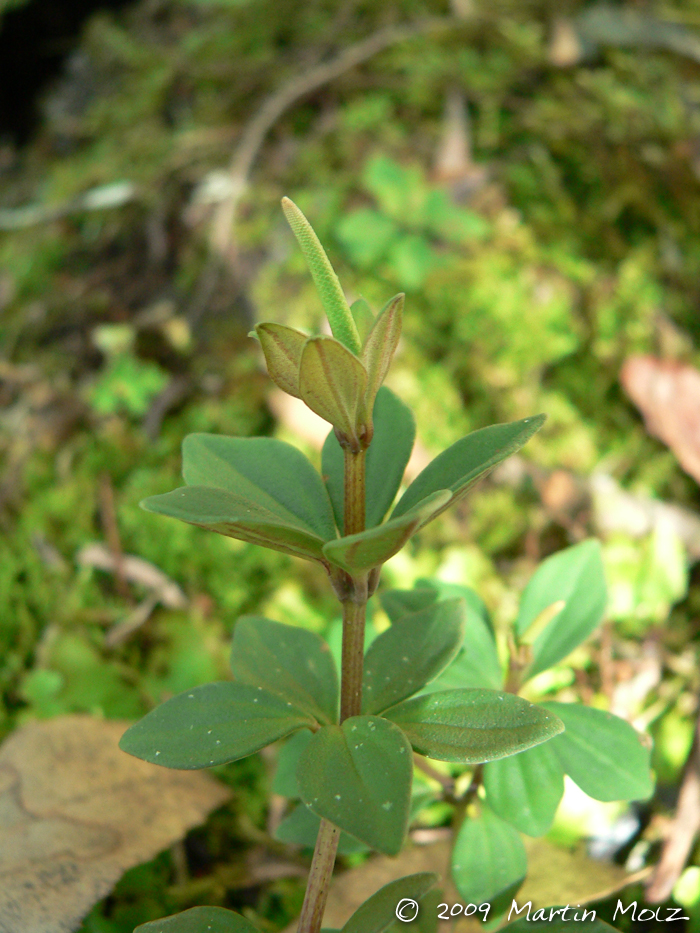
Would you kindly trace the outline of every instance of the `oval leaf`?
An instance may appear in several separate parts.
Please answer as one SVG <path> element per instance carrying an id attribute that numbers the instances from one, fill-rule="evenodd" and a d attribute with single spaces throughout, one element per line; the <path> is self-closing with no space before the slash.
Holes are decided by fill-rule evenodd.
<path id="1" fill-rule="evenodd" d="M 231 668 L 235 678 L 241 683 L 263 688 L 289 702 L 323 724 L 336 723 L 338 715 L 338 687 L 336 667 L 327 644 L 320 636 L 307 630 L 255 616 L 243 616 L 236 622 L 231 655 Z"/>
<path id="2" fill-rule="evenodd" d="M 562 720 L 566 728 L 565 732 L 553 740 L 551 747 L 556 754 L 563 769 L 586 794 L 600 801 L 629 800 L 642 800 L 648 798 L 654 789 L 650 769 L 650 749 L 644 746 L 642 738 L 631 725 L 610 713 L 573 703 L 548 702 L 542 705 Z"/>
<path id="3" fill-rule="evenodd" d="M 371 410 L 377 393 L 385 378 L 401 334 L 403 308 L 405 296 L 400 294 L 390 300 L 377 317 L 364 343 L 360 357 L 368 373 L 367 396 L 367 406 Z"/>
<path id="4" fill-rule="evenodd" d="M 384 386 L 378 391 L 373 410 L 374 435 L 366 454 L 366 528 L 373 528 L 381 522 L 395 499 L 413 448 L 415 436 L 415 424 L 411 410 L 390 390 Z M 344 494 L 344 454 L 332 430 L 325 441 L 322 453 L 322 471 L 330 496 L 338 528 L 343 530 Z"/>
<path id="5" fill-rule="evenodd" d="M 391 882 L 381 888 L 373 895 L 357 910 L 353 914 L 343 927 L 341 933 L 384 933 L 397 919 L 396 910 L 398 903 L 405 898 L 420 902 L 421 898 L 437 883 L 437 876 L 429 871 L 403 877 Z"/>
<path id="6" fill-rule="evenodd" d="M 216 682 L 194 688 L 166 701 L 129 728 L 118 745 L 122 750 L 140 759 L 167 767 L 187 770 L 204 768 L 240 759 L 301 728 L 316 727 L 315 721 L 301 710 L 259 688 L 227 682 Z"/>
<path id="7" fill-rule="evenodd" d="M 464 637 L 465 605 L 463 600 L 450 600 L 436 604 L 402 619 L 399 625 L 393 626 L 378 636 L 371 645 L 365 657 L 363 679 L 363 713 L 379 713 L 410 696 L 439 674 L 456 656 Z"/>
<path id="8" fill-rule="evenodd" d="M 496 814 L 526 834 L 537 837 L 547 832 L 551 826 L 564 789 L 564 773 L 550 741 L 517 754 L 485 765 L 484 772 L 484 784 L 489 805 Z"/>
<path id="9" fill-rule="evenodd" d="M 304 804 L 300 803 L 281 822 L 274 833 L 274 838 L 289 844 L 300 845 L 312 849 L 315 845 L 321 822 L 320 818 L 315 814 Z M 338 854 L 344 855 L 369 852 L 367 846 L 342 831 L 338 843 Z"/>
<path id="10" fill-rule="evenodd" d="M 438 598 L 438 594 L 435 589 L 428 587 L 417 587 L 412 590 L 393 590 L 381 592 L 380 599 L 382 607 L 392 623 L 398 622 L 402 619 L 424 609 L 434 604 Z"/>
<path id="11" fill-rule="evenodd" d="M 361 343 L 363 344 L 375 321 L 375 317 L 368 302 L 364 298 L 360 297 L 353 302 L 350 306 L 350 310 L 356 325 Z"/>
<path id="12" fill-rule="evenodd" d="M 451 500 L 451 493 L 445 489 L 435 493 L 424 500 L 414 509 L 397 519 L 392 519 L 381 525 L 353 535 L 343 537 L 324 545 L 323 554 L 332 563 L 352 574 L 363 572 L 384 563 L 400 550 L 409 539 L 414 534 Z"/>
<path id="13" fill-rule="evenodd" d="M 532 577 L 524 591 L 516 624 L 519 637 L 525 635 L 532 624 L 547 608 L 560 601 L 564 603 L 562 608 L 532 640 L 533 659 L 526 676 L 531 677 L 552 666 L 570 654 L 601 623 L 606 605 L 606 587 L 599 541 L 591 539 L 552 555 L 543 562 Z"/>
<path id="14" fill-rule="evenodd" d="M 282 324 L 266 322 L 256 325 L 255 331 L 264 353 L 268 373 L 277 386 L 285 392 L 295 397 L 299 397 L 299 372 L 302 350 L 309 336 L 295 329 Z"/>
<path id="15" fill-rule="evenodd" d="M 564 727 L 561 721 L 550 712 L 512 694 L 480 689 L 464 689 L 432 693 L 407 700 L 384 713 L 385 717 L 400 726 L 417 752 L 439 760 L 474 764 L 503 758 L 544 742 L 563 731 Z"/>
<path id="16" fill-rule="evenodd" d="M 145 923 L 135 928 L 134 933 L 260 933 L 259 929 L 242 916 L 220 907 L 210 907 L 194 907 L 176 915 Z"/>
<path id="17" fill-rule="evenodd" d="M 452 874 L 455 885 L 464 902 L 477 904 L 492 902 L 505 893 L 512 895 L 524 878 L 527 870 L 526 852 L 519 834 L 512 826 L 498 818 L 488 807 L 483 807 L 479 817 L 465 819 L 456 837 L 452 857 Z"/>
<path id="18" fill-rule="evenodd" d="M 357 438 L 358 416 L 363 409 L 367 382 L 367 373 L 360 360 L 343 345 L 333 338 L 325 336 L 311 337 L 306 343 L 302 353 L 299 376 L 299 394 L 308 407 L 322 418 L 329 422 L 348 438 Z"/>
<path id="19" fill-rule="evenodd" d="M 361 716 L 348 718 L 339 726 L 325 726 L 316 733 L 300 758 L 297 777 L 302 799 L 319 816 L 328 820 L 369 846 L 388 855 L 397 855 L 403 842 L 408 823 L 412 774 L 411 748 L 401 730 L 391 723 L 377 717 Z"/>
<path id="20" fill-rule="evenodd" d="M 392 518 L 402 515 L 439 489 L 451 489 L 454 502 L 458 501 L 478 479 L 511 454 L 521 448 L 544 423 L 546 415 L 539 415 L 515 422 L 491 426 L 475 431 L 458 441 L 433 460 L 419 475 L 408 488 L 392 513 Z"/>

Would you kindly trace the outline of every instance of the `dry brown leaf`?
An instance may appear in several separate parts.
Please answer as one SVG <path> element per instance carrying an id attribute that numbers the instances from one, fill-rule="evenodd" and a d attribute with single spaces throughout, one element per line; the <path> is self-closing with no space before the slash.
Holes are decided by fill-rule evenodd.
<path id="1" fill-rule="evenodd" d="M 531 900 L 537 908 L 571 903 L 583 905 L 610 895 L 648 875 L 651 868 L 631 875 L 612 863 L 592 860 L 581 851 L 571 851 L 558 847 L 544 839 L 531 839 L 523 837 L 528 856 L 528 877 L 516 897 L 519 907 Z M 363 865 L 340 876 L 332 885 L 323 922 L 325 927 L 340 928 L 360 905 L 382 886 L 396 879 L 416 872 L 433 871 L 439 875 L 445 900 L 448 904 L 463 903 L 449 877 L 449 842 L 442 842 L 435 845 L 409 847 L 396 858 L 380 856 L 371 859 Z M 461 917 L 452 927 L 448 921 L 439 925 L 440 933 L 470 933 L 484 928 L 479 919 Z M 291 923 L 282 933 L 296 933 L 296 923 Z"/>
<path id="2" fill-rule="evenodd" d="M 663 441 L 674 453 L 683 469 L 700 484 L 700 372 L 691 366 L 671 360 L 664 360 L 642 355 L 628 358 L 622 368 L 620 375 L 621 382 L 625 390 L 642 414 L 649 433 Z"/>
<path id="3" fill-rule="evenodd" d="M 12 734 L 0 747 L 0 930 L 4 933 L 71 933 L 95 903 L 108 894 L 125 870 L 150 859 L 177 840 L 230 797 L 230 791 L 206 774 L 169 770 L 140 761 L 120 751 L 117 744 L 128 724 L 77 715 L 30 723 Z"/>

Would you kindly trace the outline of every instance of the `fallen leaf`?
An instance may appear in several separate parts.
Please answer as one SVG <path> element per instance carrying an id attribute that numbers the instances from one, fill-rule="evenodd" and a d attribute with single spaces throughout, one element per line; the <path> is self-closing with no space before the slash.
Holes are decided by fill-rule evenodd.
<path id="1" fill-rule="evenodd" d="M 648 432 L 663 441 L 673 452 L 684 470 L 700 484 L 700 372 L 691 366 L 674 361 L 639 355 L 628 358 L 622 367 L 620 379 L 624 389 L 643 415 Z"/>
<path id="2" fill-rule="evenodd" d="M 75 715 L 27 724 L 12 734 L 0 747 L 0 930 L 4 933 L 72 933 L 92 906 L 110 892 L 125 870 L 146 861 L 182 837 L 230 797 L 230 791 L 206 774 L 171 770 L 151 765 L 120 752 L 117 744 L 128 723 Z"/>

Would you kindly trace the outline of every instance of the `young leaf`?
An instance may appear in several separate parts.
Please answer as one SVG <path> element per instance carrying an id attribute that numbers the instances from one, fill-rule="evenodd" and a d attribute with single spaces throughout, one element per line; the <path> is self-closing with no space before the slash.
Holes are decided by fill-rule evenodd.
<path id="1" fill-rule="evenodd" d="M 391 519 L 385 523 L 357 534 L 343 537 L 324 545 L 323 553 L 327 560 L 352 574 L 362 572 L 384 563 L 400 550 L 409 539 L 414 534 L 451 500 L 451 493 L 445 489 L 427 497 L 414 509 L 397 519 Z"/>
<path id="2" fill-rule="evenodd" d="M 340 726 L 327 726 L 320 729 L 313 737 L 299 761 L 297 777 L 302 799 L 319 816 L 328 820 L 369 846 L 390 856 L 399 853 L 406 832 L 409 814 L 412 767 L 410 746 L 400 729 L 383 719 L 369 716 L 347 718 Z"/>
<path id="3" fill-rule="evenodd" d="M 353 353 L 359 356 L 361 347 L 358 331 L 338 278 L 317 236 L 301 210 L 289 199 L 285 197 L 281 202 L 286 217 L 303 252 L 318 291 L 334 337 Z"/>
<path id="4" fill-rule="evenodd" d="M 262 347 L 270 377 L 281 390 L 295 397 L 299 397 L 299 372 L 302 350 L 309 336 L 295 329 L 282 324 L 266 322 L 256 325 L 255 332 Z"/>
<path id="5" fill-rule="evenodd" d="M 484 602 L 477 592 L 470 587 L 459 584 L 449 583 L 438 579 L 420 578 L 415 583 L 416 588 L 426 587 L 435 590 L 439 599 L 463 598 L 471 610 L 480 617 L 487 629 L 494 635 L 493 624 L 488 610 Z"/>
<path id="6" fill-rule="evenodd" d="M 563 769 L 586 794 L 601 801 L 630 800 L 645 800 L 652 794 L 653 786 L 650 770 L 650 749 L 644 746 L 641 736 L 625 721 L 607 712 L 572 703 L 549 702 L 542 705 L 563 721 L 566 732 L 554 739 L 551 745 Z"/>
<path id="7" fill-rule="evenodd" d="M 411 410 L 390 390 L 384 386 L 379 389 L 374 405 L 373 414 L 374 434 L 371 444 L 366 453 L 366 528 L 373 528 L 381 522 L 394 501 L 402 480 L 405 469 L 411 454 L 415 437 L 415 424 Z M 330 496 L 338 528 L 343 530 L 344 494 L 344 454 L 332 430 L 325 441 L 322 453 L 322 471 Z"/>
<path id="8" fill-rule="evenodd" d="M 308 714 L 260 688 L 229 682 L 216 682 L 194 688 L 168 700 L 150 712 L 126 731 L 119 744 L 122 750 L 140 759 L 167 767 L 188 770 L 210 767 L 243 758 L 298 729 L 316 727 L 316 722 Z"/>
<path id="9" fill-rule="evenodd" d="M 353 302 L 349 307 L 357 328 L 361 343 L 364 343 L 375 321 L 375 317 L 368 303 L 364 298 L 360 297 Z"/>
<path id="10" fill-rule="evenodd" d="M 416 751 L 433 759 L 474 764 L 503 758 L 544 742 L 563 731 L 564 727 L 558 717 L 546 710 L 512 694 L 480 689 L 457 689 L 423 695 L 407 700 L 382 714 L 401 728 Z"/>
<path id="11" fill-rule="evenodd" d="M 392 623 L 400 622 L 404 618 L 429 607 L 437 601 L 438 597 L 437 591 L 428 587 L 417 587 L 412 590 L 392 590 L 383 592 L 380 596 L 381 605 Z"/>
<path id="12" fill-rule="evenodd" d="M 541 836 L 549 830 L 564 790 L 563 771 L 550 741 L 515 755 L 486 764 L 484 771 L 484 783 L 488 804 L 497 815 L 528 835 Z"/>
<path id="13" fill-rule="evenodd" d="M 403 619 L 377 637 L 365 656 L 363 683 L 363 712 L 371 714 L 381 712 L 413 694 L 442 671 L 455 657 L 464 637 L 465 605 L 462 600 L 451 600 L 438 603 Z"/>
<path id="14" fill-rule="evenodd" d="M 370 410 L 374 403 L 375 397 L 385 378 L 401 334 L 403 308 L 405 296 L 401 293 L 390 300 L 378 316 L 363 345 L 361 359 L 368 373 L 367 396 L 367 405 Z"/>
<path id="15" fill-rule="evenodd" d="M 397 916 L 396 912 L 397 906 L 402 899 L 409 899 L 418 902 L 437 882 L 437 877 L 434 873 L 423 872 L 401 878 L 391 882 L 380 889 L 358 908 L 343 927 L 341 933 L 384 933 L 396 920 Z"/>
<path id="16" fill-rule="evenodd" d="M 527 870 L 526 852 L 519 834 L 512 826 L 498 818 L 488 807 L 483 807 L 479 817 L 465 818 L 455 840 L 452 857 L 452 877 L 463 902 L 480 904 L 493 901 L 505 892 L 513 894 L 524 878 Z"/>
<path id="17" fill-rule="evenodd" d="M 299 395 L 310 409 L 330 423 L 348 438 L 357 437 L 358 417 L 362 416 L 367 383 L 367 372 L 361 362 L 341 343 L 330 336 L 310 337 L 305 344 L 302 352 L 299 375 Z"/>
<path id="18" fill-rule="evenodd" d="M 441 489 L 450 489 L 453 494 L 452 502 L 458 501 L 478 479 L 511 454 L 521 448 L 544 423 L 546 415 L 539 415 L 516 422 L 491 426 L 475 431 L 458 441 L 433 460 L 419 475 L 408 488 L 393 510 L 392 518 L 402 515 L 435 491 Z"/>
<path id="19" fill-rule="evenodd" d="M 563 600 L 564 606 L 533 641 L 533 659 L 526 676 L 531 677 L 552 666 L 570 654 L 599 624 L 604 614 L 606 602 L 606 588 L 599 541 L 591 539 L 552 555 L 543 562 L 532 577 L 524 591 L 516 624 L 516 631 L 521 638 L 538 616 L 552 604 Z"/>
<path id="20" fill-rule="evenodd" d="M 235 626 L 231 657 L 231 669 L 237 681 L 256 687 L 260 687 L 288 702 L 323 724 L 336 723 L 338 715 L 338 687 L 336 667 L 326 642 L 318 635 L 307 630 L 255 616 L 244 616 L 239 618 Z"/>
<path id="21" fill-rule="evenodd" d="M 260 933 L 259 929 L 242 916 L 220 907 L 207 906 L 191 908 L 175 915 L 142 924 L 135 928 L 134 933 Z"/>
<path id="22" fill-rule="evenodd" d="M 281 822 L 274 833 L 274 837 L 284 843 L 304 846 L 313 849 L 315 845 L 320 825 L 320 818 L 315 814 L 304 804 L 300 802 Z M 339 838 L 338 854 L 345 855 L 368 852 L 367 846 L 342 831 Z"/>

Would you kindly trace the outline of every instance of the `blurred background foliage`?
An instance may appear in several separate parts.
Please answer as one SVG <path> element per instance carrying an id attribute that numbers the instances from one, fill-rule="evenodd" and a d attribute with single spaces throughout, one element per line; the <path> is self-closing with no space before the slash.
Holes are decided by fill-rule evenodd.
<path id="1" fill-rule="evenodd" d="M 522 587 L 542 557 L 592 534 L 602 538 L 611 604 L 603 634 L 538 683 L 539 695 L 609 707 L 654 735 L 658 796 L 638 810 L 616 856 L 655 860 L 692 739 L 697 708 L 700 625 L 698 484 L 651 435 L 619 384 L 622 363 L 639 352 L 698 366 L 700 339 L 700 5 L 696 0 L 615 4 L 541 0 L 308 0 L 141 0 L 132 4 L 82 5 L 80 32 L 61 46 L 31 49 L 61 62 L 50 83 L 24 93 L 4 74 L 6 117 L 0 151 L 0 737 L 32 718 L 84 711 L 107 717 L 136 717 L 169 694 L 226 675 L 227 643 L 238 614 L 252 611 L 331 633 L 336 607 L 315 567 L 139 511 L 139 499 L 177 486 L 182 436 L 193 431 L 278 435 L 301 445 L 317 462 L 317 429 L 272 394 L 247 331 L 260 319 L 319 329 L 322 311 L 278 204 L 282 194 L 297 200 L 326 245 L 350 299 L 363 295 L 375 309 L 400 289 L 408 293 L 404 336 L 389 383 L 414 409 L 424 460 L 472 429 L 545 410 L 549 421 L 524 452 L 483 483 L 461 509 L 386 566 L 385 584 L 405 588 L 427 575 L 477 588 L 501 628 L 513 619 Z M 83 933 L 116 933 L 202 898 L 246 908 L 266 930 L 279 930 L 301 904 L 299 879 L 223 882 L 220 870 L 232 850 L 258 844 L 266 829 L 267 767 L 257 758 L 219 770 L 236 791 L 234 804 L 186 841 L 190 875 L 174 879 L 168 855 L 128 874 L 113 897 L 91 913 Z M 290 96 L 257 149 L 223 257 L 211 244 L 217 207 L 233 197 L 231 154 L 260 107 L 281 88 Z M 412 32 L 303 95 L 298 79 L 373 35 L 408 23 Z M 42 15 L 40 0 L 0 2 L 0 44 Z M 177 583 L 183 596 L 167 604 L 151 579 L 128 577 L 122 555 L 136 555 Z M 700 931 L 700 858 L 676 892 Z M 578 813 L 553 834 L 596 835 Z M 84 552 L 100 542 L 110 570 Z"/>

